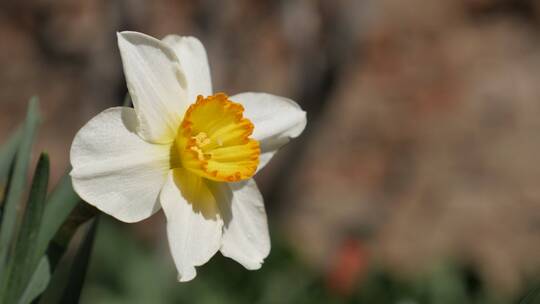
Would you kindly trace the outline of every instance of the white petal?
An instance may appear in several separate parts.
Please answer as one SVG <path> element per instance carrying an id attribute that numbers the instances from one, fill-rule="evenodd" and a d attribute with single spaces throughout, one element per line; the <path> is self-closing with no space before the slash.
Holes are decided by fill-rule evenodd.
<path id="1" fill-rule="evenodd" d="M 137 32 L 123 32 L 118 34 L 118 42 L 128 89 L 140 122 L 139 133 L 145 140 L 156 143 L 167 143 L 172 141 L 185 111 L 190 103 L 187 99 L 185 77 L 178 60 L 173 50 L 159 40 Z"/>
<path id="2" fill-rule="evenodd" d="M 270 241 L 268 229 L 267 219 L 262 196 L 254 180 L 250 179 L 239 183 L 228 183 L 220 184 L 220 200 L 221 213 L 225 223 L 222 244 L 220 250 L 224 256 L 234 259 L 248 269 L 252 270 L 260 268 L 264 260 L 268 255 L 270 251 Z"/>
<path id="3" fill-rule="evenodd" d="M 212 94 L 212 87 L 210 70 L 206 51 L 202 43 L 195 37 L 186 36 L 168 35 L 163 40 L 163 42 L 170 46 L 175 52 L 186 77 L 187 85 L 187 94 L 189 103 L 195 102 L 198 95 L 208 96 Z"/>
<path id="4" fill-rule="evenodd" d="M 178 280 L 182 282 L 192 280 L 196 275 L 195 266 L 199 266 L 207 262 L 218 251 L 221 241 L 223 223 L 216 201 L 205 180 L 182 169 L 175 169 L 170 174 L 160 196 L 160 200 L 167 219 L 167 231 L 170 249 L 175 263 L 179 273 Z"/>
<path id="5" fill-rule="evenodd" d="M 81 198 L 106 213 L 111 215 L 124 222 L 134 222 L 142 220 L 153 214 L 160 208 L 158 200 L 160 190 L 165 181 L 169 167 L 169 145 L 156 145 L 145 142 L 137 135 L 136 130 L 138 122 L 134 109 L 117 107 L 105 110 L 87 123 L 76 135 L 71 148 L 70 159 L 73 168 L 71 174 L 74 188 Z"/>
<path id="6" fill-rule="evenodd" d="M 253 137 L 259 141 L 261 145 L 261 152 L 259 170 L 266 165 L 279 148 L 288 142 L 290 138 L 294 138 L 300 135 L 304 129 L 307 123 L 306 114 L 297 103 L 289 99 L 282 97 L 264 93 L 259 93 L 247 92 L 232 96 L 230 99 L 243 105 L 245 109 L 244 115 L 253 122 L 255 127 Z"/>

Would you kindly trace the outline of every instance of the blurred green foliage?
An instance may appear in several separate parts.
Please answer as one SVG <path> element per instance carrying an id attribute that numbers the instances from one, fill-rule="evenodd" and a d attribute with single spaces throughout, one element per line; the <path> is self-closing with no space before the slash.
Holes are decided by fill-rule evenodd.
<path id="1" fill-rule="evenodd" d="M 30 100 L 26 119 L 23 124 L 0 149 L 0 303 L 13 303 L 24 304 L 38 301 L 44 291 L 65 288 L 50 282 L 51 274 L 55 273 L 56 264 L 50 264 L 51 257 L 64 255 L 68 243 L 78 226 L 69 226 L 68 238 L 64 237 L 59 241 L 55 240 L 58 230 L 70 221 L 66 221 L 74 208 L 81 200 L 74 193 L 69 179 L 64 178 L 55 188 L 51 196 L 47 195 L 50 168 L 48 155 L 43 152 L 40 156 L 32 180 L 31 187 L 27 185 L 28 170 L 30 166 L 33 143 L 40 123 L 39 103 L 36 96 Z M 90 252 L 90 248 L 81 247 L 83 251 Z"/>
<path id="2" fill-rule="evenodd" d="M 86 304 L 105 303 L 109 304 L 178 303 L 199 303 L 203 304 L 234 303 L 266 304 L 275 303 L 330 303 L 380 303 L 411 304 L 415 303 L 458 304 L 493 304 L 520 303 L 520 296 L 513 299 L 500 299 L 484 287 L 471 269 L 456 266 L 450 263 L 437 267 L 431 272 L 411 280 L 400 279 L 381 269 L 373 267 L 350 295 L 344 296 L 327 288 L 325 276 L 305 265 L 286 242 L 277 233 L 273 233 L 272 252 L 259 271 L 248 271 L 235 262 L 218 254 L 212 258 L 210 262 L 198 268 L 198 275 L 193 281 L 186 283 L 176 283 L 176 270 L 168 255 L 167 249 L 160 250 L 141 241 L 123 224 L 108 218 L 103 220 L 98 232 L 89 273 L 81 302 Z M 540 295 L 534 294 L 525 303 L 540 303 Z"/>

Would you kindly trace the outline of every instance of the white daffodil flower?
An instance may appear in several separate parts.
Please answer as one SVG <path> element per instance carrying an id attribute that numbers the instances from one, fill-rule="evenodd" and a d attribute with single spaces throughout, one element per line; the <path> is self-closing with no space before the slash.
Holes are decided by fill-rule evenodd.
<path id="1" fill-rule="evenodd" d="M 90 120 L 75 136 L 70 153 L 72 185 L 82 199 L 108 214 L 124 222 L 137 222 L 147 218 L 162 208 L 166 216 L 168 241 L 179 274 L 178 281 L 189 281 L 196 276 L 195 266 L 203 265 L 219 250 L 224 256 L 234 259 L 248 269 L 259 269 L 270 250 L 267 220 L 262 197 L 252 176 L 268 162 L 280 147 L 302 132 L 306 124 L 306 114 L 293 100 L 264 93 L 243 93 L 229 97 L 223 93 L 213 93 L 206 51 L 200 41 L 193 37 L 167 36 L 162 41 L 138 32 L 123 32 L 118 34 L 118 42 L 128 89 L 135 108 L 121 107 L 109 108 Z"/>

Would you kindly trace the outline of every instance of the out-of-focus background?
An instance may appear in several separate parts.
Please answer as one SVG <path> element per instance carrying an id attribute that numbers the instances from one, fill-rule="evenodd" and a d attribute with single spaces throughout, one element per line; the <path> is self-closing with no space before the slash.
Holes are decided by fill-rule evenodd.
<path id="1" fill-rule="evenodd" d="M 4 0 L 0 1 L 0 143 L 22 122 L 30 95 L 39 95 L 44 118 L 37 149 L 49 151 L 52 161 L 53 184 L 67 170 L 71 140 L 82 125 L 103 109 L 121 104 L 127 91 L 115 38 L 118 30 L 137 30 L 160 38 L 171 33 L 197 36 L 207 48 L 215 90 L 233 94 L 245 91 L 261 91 L 294 98 L 308 112 L 308 126 L 303 135 L 283 149 L 272 163 L 256 177 L 265 196 L 273 243 L 272 253 L 260 272 L 250 272 L 219 255 L 200 269 L 196 281 L 179 285 L 167 247 L 162 213 L 133 226 L 102 217 L 83 295 L 82 303 L 517 303 L 521 300 L 536 304 L 540 273 L 540 2 L 532 0 L 348 0 L 236 1 L 51 0 L 29 1 Z"/>

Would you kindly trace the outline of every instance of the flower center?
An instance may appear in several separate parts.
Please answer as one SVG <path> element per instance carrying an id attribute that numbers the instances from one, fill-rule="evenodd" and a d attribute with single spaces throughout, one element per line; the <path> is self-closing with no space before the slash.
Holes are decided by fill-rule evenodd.
<path id="1" fill-rule="evenodd" d="M 250 178 L 255 172 L 259 163 L 260 148 L 257 140 L 250 138 L 254 128 L 253 123 L 243 116 L 244 108 L 240 104 L 230 101 L 227 95 L 219 93 L 205 98 L 199 95 L 195 103 L 190 106 L 186 112 L 177 136 L 175 148 L 179 155 L 180 165 L 191 172 L 205 178 L 217 181 L 234 182 Z"/>

